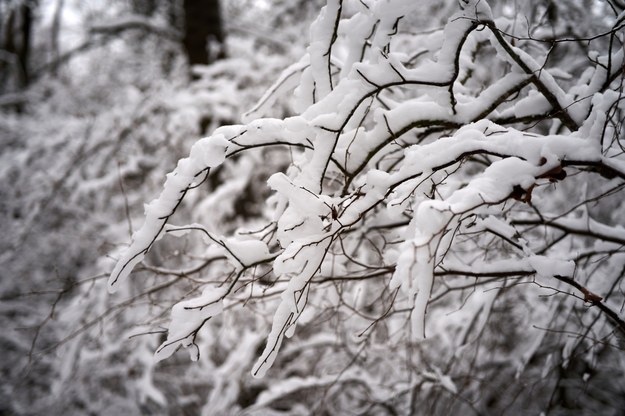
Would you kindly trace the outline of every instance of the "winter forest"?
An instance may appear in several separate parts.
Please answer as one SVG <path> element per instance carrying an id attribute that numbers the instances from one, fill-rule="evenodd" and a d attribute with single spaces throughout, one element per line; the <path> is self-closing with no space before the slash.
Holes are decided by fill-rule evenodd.
<path id="1" fill-rule="evenodd" d="M 621 0 L 176 0 L 0 0 L 0 368 L 0 415 L 624 415 L 625 409 L 625 2 Z"/>

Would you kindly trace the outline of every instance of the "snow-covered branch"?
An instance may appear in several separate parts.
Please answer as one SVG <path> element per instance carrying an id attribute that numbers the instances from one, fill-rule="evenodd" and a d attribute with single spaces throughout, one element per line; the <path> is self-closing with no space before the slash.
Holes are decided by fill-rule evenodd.
<path id="1" fill-rule="evenodd" d="M 434 383 L 459 400 L 463 387 L 437 368 L 466 370 L 459 357 L 471 348 L 477 360 L 486 360 L 482 346 L 471 344 L 469 334 L 490 340 L 489 323 L 516 307 L 524 328 L 505 329 L 532 332 L 532 321 L 556 331 L 597 332 L 610 339 L 625 330 L 618 306 L 623 301 L 621 264 L 625 253 L 625 237 L 621 217 L 595 207 L 623 189 L 625 182 L 625 144 L 621 135 L 624 105 L 621 81 L 623 61 L 622 40 L 614 29 L 587 36 L 601 51 L 575 60 L 575 66 L 553 65 L 555 47 L 575 47 L 566 42 L 547 43 L 540 37 L 525 37 L 517 21 L 496 15 L 485 0 L 463 0 L 443 29 L 419 34 L 406 23 L 419 9 L 418 2 L 399 0 L 372 3 L 331 0 L 312 26 L 307 54 L 284 70 L 272 87 L 244 117 L 243 124 L 218 128 L 211 136 L 199 140 L 168 176 L 161 195 L 146 207 L 146 221 L 118 260 L 108 283 L 112 292 L 123 286 L 133 269 L 168 231 L 175 212 L 205 179 L 254 149 L 287 148 L 289 165 L 274 169 L 266 180 L 272 194 L 263 208 L 261 231 L 242 217 L 239 230 L 226 235 L 200 224 L 176 228 L 202 232 L 207 246 L 221 254 L 219 265 L 205 270 L 222 277 L 194 288 L 200 296 L 180 300 L 173 308 L 168 338 L 157 351 L 157 359 L 167 358 L 179 347 L 193 347 L 193 359 L 197 358 L 199 329 L 211 318 L 247 302 L 272 308 L 273 317 L 264 349 L 251 372 L 260 378 L 280 360 L 279 350 L 297 331 L 328 311 L 354 316 L 367 343 L 383 331 L 387 341 L 411 350 L 434 339 L 442 344 L 441 362 L 450 357 L 448 363 L 410 374 L 430 375 L 406 391 L 422 394 L 421 384 Z M 299 389 L 323 389 L 331 378 L 292 378 L 292 391 L 277 387 L 258 398 L 258 407 Z M 296 114 L 282 119 L 270 118 L 272 106 L 281 100 L 291 100 Z M 497 354 L 520 354 L 518 368 L 526 368 L 532 355 L 501 347 Z M 537 350 L 547 335 L 533 336 L 532 352 Z M 254 286 L 260 281 L 272 290 Z"/>

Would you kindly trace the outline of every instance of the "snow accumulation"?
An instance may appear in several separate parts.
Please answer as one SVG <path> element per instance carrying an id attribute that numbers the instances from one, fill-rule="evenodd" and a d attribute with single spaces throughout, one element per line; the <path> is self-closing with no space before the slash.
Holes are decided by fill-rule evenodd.
<path id="1" fill-rule="evenodd" d="M 512 244 L 506 258 L 470 259 L 470 271 L 475 275 L 515 273 L 546 277 L 575 275 L 575 262 L 562 258 L 533 253 L 531 242 L 521 236 L 500 208 L 514 199 L 531 207 L 534 187 L 566 178 L 565 164 L 601 164 L 625 173 L 625 164 L 603 148 L 606 114 L 621 97 L 617 92 L 598 93 L 600 80 L 609 75 L 600 69 L 584 73 L 585 84 L 567 93 L 555 78 L 570 80 L 566 72 L 542 70 L 544 65 L 524 49 L 501 41 L 499 32 L 487 30 L 495 25 L 490 7 L 485 0 L 460 0 L 461 11 L 452 16 L 443 30 L 440 47 L 411 66 L 403 65 L 407 53 L 395 52 L 389 47 L 401 18 L 416 6 L 415 2 L 398 0 L 358 6 L 359 12 L 341 21 L 342 0 L 330 0 L 310 30 L 311 43 L 304 58 L 286 69 L 271 88 L 243 118 L 245 125 L 224 127 L 193 145 L 190 153 L 167 178 L 161 196 L 146 206 L 146 223 L 133 236 L 132 244 L 122 255 L 109 279 L 109 290 L 115 291 L 155 242 L 166 232 L 174 234 L 194 230 L 204 233 L 207 244 L 216 244 L 238 273 L 254 265 L 272 262 L 272 271 L 284 284 L 264 350 L 251 370 L 254 377 L 262 377 L 274 363 L 285 337 L 291 337 L 308 303 L 315 277 L 338 270 L 348 274 L 350 261 L 362 267 L 367 260 L 352 260 L 344 247 L 361 247 L 348 241 L 364 224 L 373 227 L 399 219 L 406 222 L 396 234 L 382 235 L 384 250 L 369 241 L 389 271 L 388 289 L 401 293 L 410 311 L 410 333 L 420 339 L 426 338 L 426 312 L 435 287 L 435 275 L 443 270 L 466 270 L 467 255 L 452 250 L 458 230 L 467 231 L 467 219 L 472 218 L 472 233 L 493 234 Z M 226 159 L 248 149 L 279 144 L 297 149 L 289 170 L 272 174 L 267 182 L 272 191 L 274 231 L 266 241 L 217 235 L 198 223 L 177 228 L 166 224 L 186 193 Z M 233 287 L 206 287 L 201 296 L 177 303 L 172 310 L 168 339 L 157 349 L 156 360 L 165 359 L 180 347 L 192 347 L 192 358 L 196 359 L 195 336 L 205 322 L 223 311 L 223 302 Z M 478 40 L 489 43 L 511 69 L 476 92 L 459 79 L 469 78 L 476 66 L 474 53 L 479 42 L 468 37 L 479 26 Z M 613 242 L 623 237 L 624 229 L 564 216 L 549 222 L 551 226 L 591 232 Z M 522 119 L 550 113 L 558 106 L 564 114 L 540 134 L 516 129 L 507 119 Z M 298 115 L 282 119 L 261 118 L 279 97 L 292 91 Z M 482 297 L 474 312 L 480 332 L 485 326 L 500 288 Z M 422 375 L 455 395 L 459 391 L 452 379 L 436 368 Z M 261 396 L 260 403 L 285 392 L 277 387 Z M 337 263 L 334 247 L 340 244 L 346 260 Z M 579 94 L 595 94 L 591 104 L 578 102 Z M 481 156 L 471 170 L 464 165 L 469 157 Z M 349 39 L 342 43 L 341 36 L 358 33 L 360 42 Z M 308 380 L 298 379 L 296 385 L 307 386 Z M 433 140 L 429 128 L 440 135 Z M 525 357 L 519 363 L 520 368 L 530 359 Z M 622 50 L 614 58 L 622 62 Z"/>

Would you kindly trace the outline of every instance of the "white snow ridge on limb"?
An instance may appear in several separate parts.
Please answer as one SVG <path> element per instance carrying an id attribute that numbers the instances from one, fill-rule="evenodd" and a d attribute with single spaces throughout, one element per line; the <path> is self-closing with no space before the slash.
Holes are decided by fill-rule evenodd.
<path id="1" fill-rule="evenodd" d="M 227 292 L 225 288 L 219 289 L 209 287 L 203 290 L 202 296 L 195 298 L 180 302 L 173 306 L 171 314 L 171 322 L 169 328 L 167 340 L 162 343 L 157 349 L 154 356 L 157 362 L 166 359 L 181 347 L 187 348 L 191 346 L 190 355 L 192 360 L 196 362 L 199 357 L 199 351 L 194 341 L 198 331 L 206 321 L 219 314 L 223 311 L 223 300 Z"/>
<path id="2" fill-rule="evenodd" d="M 225 159 L 229 143 L 221 133 L 200 140 L 192 147 L 190 156 L 179 161 L 175 170 L 167 175 L 163 190 L 159 197 L 145 206 L 145 221 L 141 228 L 133 234 L 131 244 L 123 253 L 112 272 L 108 281 L 108 289 L 112 294 L 122 284 L 132 271 L 135 266 L 142 261 L 145 255 L 156 241 L 162 238 L 165 226 L 169 218 L 175 211 L 178 205 L 189 189 L 197 182 L 201 181 L 201 176 L 211 168 L 220 165 Z"/>

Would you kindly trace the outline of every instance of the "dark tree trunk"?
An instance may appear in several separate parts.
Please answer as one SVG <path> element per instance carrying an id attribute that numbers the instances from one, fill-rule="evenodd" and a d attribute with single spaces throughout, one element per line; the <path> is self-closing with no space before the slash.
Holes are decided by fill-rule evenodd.
<path id="1" fill-rule="evenodd" d="M 0 49 L 13 59 L 4 58 L 2 71 L 5 75 L 14 70 L 17 90 L 27 87 L 29 81 L 28 64 L 31 42 L 31 37 L 32 15 L 31 6 L 24 2 L 14 7 L 8 7 L 7 16 L 3 26 L 4 30 L 0 39 Z"/>
<path id="2" fill-rule="evenodd" d="M 207 65 L 225 56 L 224 42 L 225 38 L 220 13 L 220 5 L 219 0 L 184 0 L 185 22 L 185 29 L 183 43 L 185 51 L 190 65 L 201 64 Z"/>

